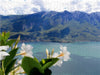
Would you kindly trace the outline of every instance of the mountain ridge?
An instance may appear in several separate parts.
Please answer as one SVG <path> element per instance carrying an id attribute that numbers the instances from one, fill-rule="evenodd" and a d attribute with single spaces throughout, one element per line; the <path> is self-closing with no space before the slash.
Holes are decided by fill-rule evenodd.
<path id="1" fill-rule="evenodd" d="M 17 38 L 18 35 L 21 35 L 21 40 L 24 41 L 46 41 L 63 42 L 67 42 L 84 41 L 100 41 L 100 13 L 98 12 L 93 13 L 89 14 L 84 12 L 77 11 L 73 12 L 66 11 L 62 12 L 56 12 L 54 11 L 46 12 L 42 11 L 44 12 L 39 12 L 34 14 L 24 15 L 16 15 L 4 16 L 0 16 L 1 22 L 1 26 L 0 24 L 1 31 L 10 31 L 11 33 L 11 38 Z"/>

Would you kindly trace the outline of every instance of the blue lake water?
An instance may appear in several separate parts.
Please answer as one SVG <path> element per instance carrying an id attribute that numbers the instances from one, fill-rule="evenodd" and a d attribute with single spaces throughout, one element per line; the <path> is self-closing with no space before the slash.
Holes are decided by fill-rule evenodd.
<path id="1" fill-rule="evenodd" d="M 28 42 L 25 44 L 29 44 L 33 46 L 34 47 L 33 52 L 33 56 L 34 56 L 40 60 L 40 59 L 45 58 L 46 58 L 46 56 L 45 49 L 48 48 L 50 52 L 54 47 L 56 53 L 57 52 L 61 49 L 59 48 L 61 45 L 66 46 L 67 46 L 68 50 L 71 54 L 70 58 L 71 57 L 72 58 L 68 61 L 63 63 L 61 67 L 53 67 L 49 68 L 52 70 L 52 75 L 100 75 L 100 42 L 84 42 L 68 43 L 62 43 L 46 42 Z M 21 46 L 21 43 L 18 45 Z"/>

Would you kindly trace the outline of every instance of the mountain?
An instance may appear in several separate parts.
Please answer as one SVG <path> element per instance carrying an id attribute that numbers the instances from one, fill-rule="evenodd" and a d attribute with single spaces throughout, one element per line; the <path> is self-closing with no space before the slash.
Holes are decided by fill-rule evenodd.
<path id="1" fill-rule="evenodd" d="M 39 12 L 34 14 L 24 15 L 14 15 L 4 16 L 0 15 L 0 25 L 1 31 L 10 31 L 11 33 L 11 37 L 9 38 L 17 38 L 19 34 L 20 36 L 21 34 L 21 40 L 24 41 L 46 41 L 67 42 L 84 41 L 100 41 L 100 13 L 98 12 L 93 13 L 89 14 L 84 12 L 77 11 L 73 12 L 66 11 L 62 12 L 49 11 L 51 12 Z"/>

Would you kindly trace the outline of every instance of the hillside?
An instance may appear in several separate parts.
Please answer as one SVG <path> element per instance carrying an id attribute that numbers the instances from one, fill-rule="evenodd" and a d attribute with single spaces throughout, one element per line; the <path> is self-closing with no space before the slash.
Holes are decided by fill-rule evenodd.
<path id="1" fill-rule="evenodd" d="M 67 42 L 84 41 L 100 41 L 100 13 L 98 12 L 93 13 L 89 14 L 82 12 L 77 11 L 73 12 L 63 11 L 65 12 L 56 12 L 53 11 L 49 12 L 41 12 L 33 14 L 27 15 L 14 15 L 4 16 L 0 15 L 0 25 L 1 31 L 10 31 L 11 33 L 11 37 L 9 38 L 15 38 L 19 35 L 21 35 L 21 40 L 24 41 L 46 41 Z"/>

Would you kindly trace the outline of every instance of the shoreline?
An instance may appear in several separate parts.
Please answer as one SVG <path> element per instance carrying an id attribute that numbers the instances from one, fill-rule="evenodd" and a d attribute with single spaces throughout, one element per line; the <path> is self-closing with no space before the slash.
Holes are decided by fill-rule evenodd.
<path id="1" fill-rule="evenodd" d="M 47 42 L 60 43 L 69 43 L 82 42 L 100 42 L 100 41 L 89 41 L 91 40 L 85 41 L 49 41 L 47 40 L 43 41 L 37 40 L 39 41 L 35 40 L 20 40 L 20 42 Z"/>

